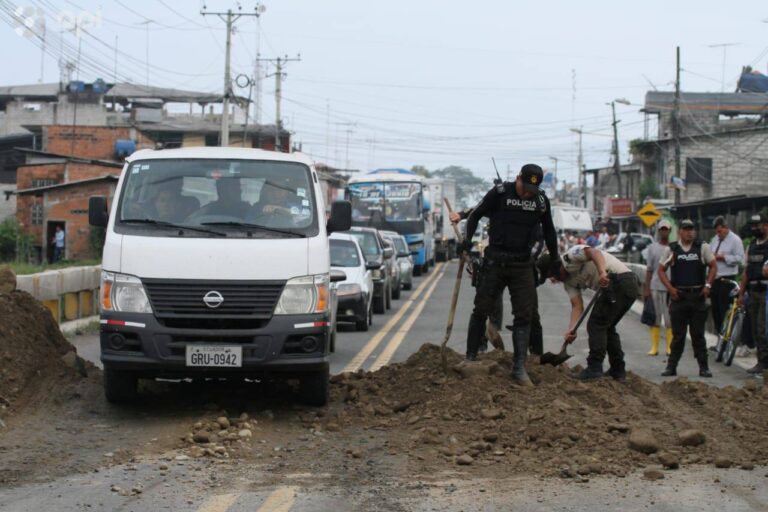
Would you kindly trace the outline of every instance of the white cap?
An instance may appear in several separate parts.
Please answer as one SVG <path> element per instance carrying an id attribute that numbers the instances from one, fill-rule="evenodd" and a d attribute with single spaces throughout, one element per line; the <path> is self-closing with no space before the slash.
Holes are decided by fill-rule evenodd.
<path id="1" fill-rule="evenodd" d="M 668 220 L 664 219 L 662 219 L 658 224 L 658 229 L 660 229 L 666 227 L 666 228 L 671 230 L 672 226 L 670 222 Z"/>

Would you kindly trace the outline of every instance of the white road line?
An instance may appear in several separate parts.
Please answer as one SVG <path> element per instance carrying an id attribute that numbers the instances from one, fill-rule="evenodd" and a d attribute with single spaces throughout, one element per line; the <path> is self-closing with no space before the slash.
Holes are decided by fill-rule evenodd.
<path id="1" fill-rule="evenodd" d="M 439 275 L 438 271 L 446 264 L 440 262 L 435 268 L 433 274 L 423 281 L 389 321 L 380 329 L 343 369 L 343 372 L 354 372 L 361 368 L 370 355 L 378 346 L 384 338 L 394 327 L 400 320 L 426 287 Z"/>
<path id="2" fill-rule="evenodd" d="M 210 496 L 196 512 L 225 512 L 233 505 L 240 495 L 238 494 L 223 494 L 225 495 Z"/>
<path id="3" fill-rule="evenodd" d="M 297 487 L 287 486 L 289 487 L 279 487 L 269 495 L 263 504 L 258 508 L 257 512 L 289 512 L 295 501 L 296 495 Z"/>
<path id="4" fill-rule="evenodd" d="M 397 349 L 402 343 L 407 333 L 408 333 L 416 319 L 418 318 L 425 306 L 427 301 L 431 296 L 444 273 L 445 269 L 443 268 L 431 285 L 429 289 L 406 321 L 393 337 L 382 352 L 371 366 L 370 371 L 376 371 L 389 362 Z"/>

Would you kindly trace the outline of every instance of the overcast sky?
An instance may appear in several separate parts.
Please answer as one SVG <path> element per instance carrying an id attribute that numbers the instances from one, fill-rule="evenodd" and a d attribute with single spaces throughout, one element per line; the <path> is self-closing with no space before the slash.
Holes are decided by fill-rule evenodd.
<path id="1" fill-rule="evenodd" d="M 673 90 L 676 45 L 681 46 L 683 91 L 720 91 L 723 63 L 722 43 L 740 43 L 726 48 L 725 89 L 732 92 L 742 65 L 750 64 L 765 73 L 768 57 L 768 6 L 764 1 L 722 2 L 688 1 L 514 1 L 393 0 L 378 3 L 368 0 L 263 0 L 266 10 L 260 17 L 262 57 L 301 54 L 301 62 L 289 62 L 284 88 L 284 122 L 307 153 L 332 165 L 346 167 L 348 138 L 350 167 L 357 168 L 463 165 L 486 177 L 492 176 L 491 156 L 495 156 L 503 171 L 531 161 L 552 168 L 550 156 L 558 158 L 560 179 L 574 180 L 576 167 L 576 138 L 568 129 L 577 125 L 594 134 L 584 135 L 585 163 L 590 167 L 610 164 L 610 100 L 624 97 L 634 105 L 617 105 L 623 162 L 627 160 L 627 141 L 644 135 L 643 115 L 638 112 L 652 84 L 660 90 Z M 89 12 L 102 18 L 83 35 L 80 80 L 113 79 L 115 37 L 118 49 L 118 80 L 146 81 L 147 21 L 149 29 L 150 84 L 211 92 L 222 90 L 225 32 L 221 19 L 199 15 L 204 2 L 196 0 L 0 1 L 8 9 L 26 6 L 43 9 L 51 48 L 60 40 L 60 16 Z M 0 25 L 3 64 L 0 68 L 0 85 L 38 83 L 41 72 L 41 51 L 31 40 L 21 37 L 5 22 Z M 233 38 L 233 74 L 253 75 L 258 25 L 254 17 L 242 17 Z M 274 78 L 264 79 L 262 122 L 274 123 Z M 48 55 L 42 63 L 46 82 L 59 81 L 58 58 Z M 236 2 L 213 0 L 206 2 L 209 12 L 238 7 Z M 79 44 L 74 34 L 64 33 L 63 38 L 74 49 Z M 242 1 L 243 12 L 253 12 L 254 3 Z"/>

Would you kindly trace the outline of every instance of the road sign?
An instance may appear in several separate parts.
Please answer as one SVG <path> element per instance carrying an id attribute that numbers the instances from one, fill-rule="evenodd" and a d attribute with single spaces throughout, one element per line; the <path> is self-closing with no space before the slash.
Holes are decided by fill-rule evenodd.
<path id="1" fill-rule="evenodd" d="M 654 204 L 649 202 L 644 205 L 640 210 L 638 210 L 637 214 L 644 223 L 645 225 L 649 227 L 658 222 L 661 217 L 661 214 L 655 206 Z"/>

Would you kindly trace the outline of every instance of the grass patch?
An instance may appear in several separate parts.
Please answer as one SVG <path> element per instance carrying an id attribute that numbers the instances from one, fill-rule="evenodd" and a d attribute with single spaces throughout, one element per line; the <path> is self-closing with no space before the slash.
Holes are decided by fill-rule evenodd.
<path id="1" fill-rule="evenodd" d="M 24 275 L 38 273 L 48 270 L 52 270 L 72 267 L 100 265 L 100 260 L 94 259 L 90 259 L 88 260 L 66 260 L 51 264 L 33 264 L 10 262 L 4 263 L 0 263 L 0 266 L 7 264 L 16 275 Z"/>
<path id="2" fill-rule="evenodd" d="M 64 334 L 66 338 L 70 339 L 76 336 L 89 335 L 98 334 L 100 331 L 100 322 L 98 318 L 88 323 L 75 329 L 65 331 Z"/>

